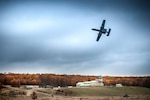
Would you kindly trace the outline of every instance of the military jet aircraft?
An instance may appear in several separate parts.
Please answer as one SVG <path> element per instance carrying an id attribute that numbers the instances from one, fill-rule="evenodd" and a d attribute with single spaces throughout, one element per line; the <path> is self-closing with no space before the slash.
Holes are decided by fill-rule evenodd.
<path id="1" fill-rule="evenodd" d="M 102 34 L 106 34 L 107 32 L 107 35 L 105 36 L 109 36 L 111 29 L 109 28 L 108 32 L 107 29 L 104 28 L 105 24 L 105 20 L 104 19 L 100 28 L 100 30 L 98 29 L 94 29 L 94 28 L 91 30 L 98 31 L 99 32 L 97 37 L 96 41 L 100 41 L 99 40 Z"/>

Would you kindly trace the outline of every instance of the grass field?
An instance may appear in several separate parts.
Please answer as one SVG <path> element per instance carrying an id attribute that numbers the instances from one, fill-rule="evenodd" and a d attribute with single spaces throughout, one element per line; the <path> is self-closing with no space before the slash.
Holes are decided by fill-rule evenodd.
<path id="1" fill-rule="evenodd" d="M 125 94 L 132 95 L 150 95 L 150 88 L 138 87 L 84 87 L 82 88 L 64 88 L 67 90 L 71 91 L 80 96 L 120 96 Z"/>

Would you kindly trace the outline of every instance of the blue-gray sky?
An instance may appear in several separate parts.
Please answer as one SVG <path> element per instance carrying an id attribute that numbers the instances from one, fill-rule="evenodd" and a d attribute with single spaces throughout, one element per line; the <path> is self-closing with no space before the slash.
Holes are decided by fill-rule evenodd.
<path id="1" fill-rule="evenodd" d="M 96 75 L 150 75 L 150 33 L 150 4 L 148 0 L 1 0 L 0 3 L 0 72 L 34 73 L 44 73 L 67 74 Z M 109 37 L 105 35 L 102 36 L 99 42 L 96 42 L 97 32 L 92 31 L 91 28 L 99 28 L 103 19 L 107 20 L 106 21 L 105 27 L 108 28 L 110 27 L 112 30 Z"/>

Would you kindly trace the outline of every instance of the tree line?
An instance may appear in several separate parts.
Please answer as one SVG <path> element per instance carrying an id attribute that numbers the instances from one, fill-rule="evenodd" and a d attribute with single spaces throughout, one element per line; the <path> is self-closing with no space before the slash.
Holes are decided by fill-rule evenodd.
<path id="1" fill-rule="evenodd" d="M 50 74 L 26 74 L 8 73 L 0 73 L 0 83 L 4 84 L 5 85 L 19 86 L 18 87 L 21 85 L 37 85 L 41 86 L 45 85 L 54 86 L 75 86 L 77 82 L 81 82 L 93 80 L 97 79 L 98 76 L 94 76 L 76 75 L 70 75 L 62 74 L 64 75 Z M 112 86 L 116 84 L 121 84 L 125 86 L 139 86 L 146 87 L 150 88 L 150 76 L 130 76 L 126 77 L 114 76 L 104 76 L 102 77 L 105 85 L 108 86 Z"/>
<path id="2" fill-rule="evenodd" d="M 127 76 L 123 77 L 117 76 L 107 76 L 103 77 L 103 78 L 105 85 L 109 86 L 112 85 L 119 84 L 119 83 L 125 86 L 139 86 L 146 87 L 150 88 L 150 76 Z"/>

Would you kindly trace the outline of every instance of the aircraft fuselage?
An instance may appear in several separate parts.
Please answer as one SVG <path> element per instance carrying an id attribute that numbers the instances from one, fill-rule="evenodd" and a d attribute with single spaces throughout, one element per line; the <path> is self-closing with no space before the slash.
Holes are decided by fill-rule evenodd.
<path id="1" fill-rule="evenodd" d="M 110 28 L 107 32 L 107 29 L 104 28 L 105 24 L 105 20 L 104 19 L 100 28 L 100 30 L 98 29 L 94 29 L 94 28 L 91 30 L 98 31 L 99 32 L 97 37 L 96 41 L 100 41 L 99 40 L 102 34 L 104 34 L 109 33 L 105 36 L 109 36 L 111 30 Z"/>

